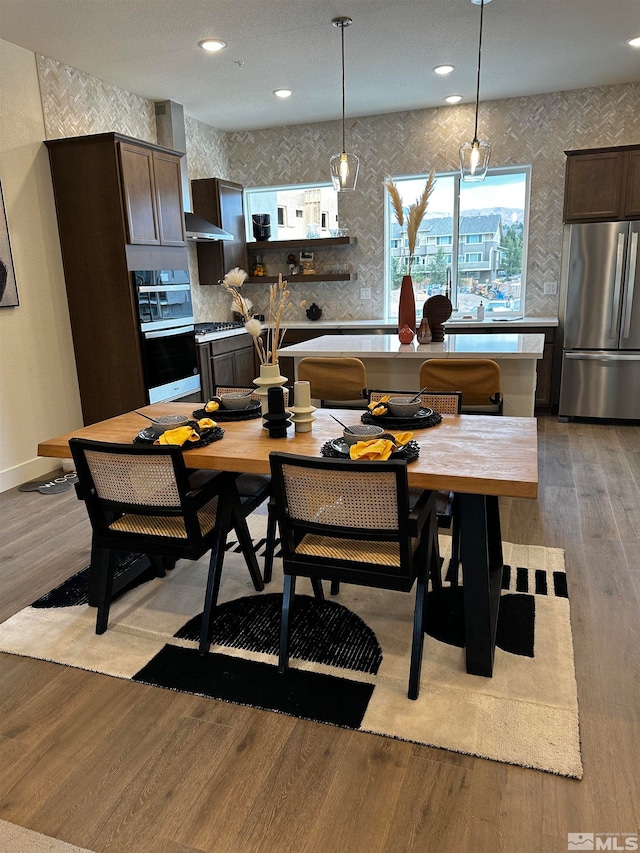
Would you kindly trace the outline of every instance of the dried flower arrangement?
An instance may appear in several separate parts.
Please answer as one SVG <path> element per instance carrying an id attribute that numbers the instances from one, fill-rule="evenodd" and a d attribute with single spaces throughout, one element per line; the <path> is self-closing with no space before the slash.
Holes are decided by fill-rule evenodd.
<path id="1" fill-rule="evenodd" d="M 286 282 L 279 274 L 278 282 L 270 285 L 270 295 L 269 308 L 264 339 L 261 333 L 262 323 L 251 315 L 249 301 L 241 294 L 240 289 L 249 275 L 243 270 L 236 267 L 225 275 L 224 279 L 220 283 L 232 297 L 232 309 L 244 317 L 244 327 L 251 336 L 261 364 L 276 364 L 278 360 L 278 350 L 282 344 L 286 329 L 283 325 L 284 315 L 291 306 L 290 298 L 291 294 Z M 301 301 L 300 307 L 305 306 L 305 301 Z"/>
<path id="2" fill-rule="evenodd" d="M 409 206 L 406 217 L 399 191 L 392 179 L 388 179 L 385 185 L 389 193 L 396 220 L 402 230 L 406 222 L 408 248 L 407 263 L 407 275 L 411 274 L 412 263 L 417 241 L 418 231 L 426 213 L 429 198 L 433 189 L 435 173 L 432 169 L 422 194 L 414 203 Z"/>

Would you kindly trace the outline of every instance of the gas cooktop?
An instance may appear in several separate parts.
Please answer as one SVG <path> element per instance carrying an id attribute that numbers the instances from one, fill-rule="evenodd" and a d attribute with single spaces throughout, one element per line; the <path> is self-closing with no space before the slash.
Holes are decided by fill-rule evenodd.
<path id="1" fill-rule="evenodd" d="M 240 321 L 217 321 L 213 322 L 199 322 L 195 324 L 195 335 L 201 335 L 210 334 L 215 332 L 228 331 L 234 329 L 242 328 L 244 324 Z"/>

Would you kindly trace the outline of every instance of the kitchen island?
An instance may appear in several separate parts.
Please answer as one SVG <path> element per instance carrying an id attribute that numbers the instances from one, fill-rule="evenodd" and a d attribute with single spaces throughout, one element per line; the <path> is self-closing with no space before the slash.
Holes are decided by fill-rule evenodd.
<path id="1" fill-rule="evenodd" d="M 366 366 L 368 387 L 372 389 L 419 390 L 419 372 L 421 363 L 430 358 L 491 358 L 499 363 L 501 370 L 505 415 L 531 417 L 534 413 L 536 382 L 536 363 L 544 354 L 544 334 L 505 333 L 501 334 L 446 334 L 443 343 L 401 345 L 396 335 L 375 334 L 371 335 L 326 335 L 301 343 L 283 347 L 280 351 L 282 357 L 293 357 L 296 377 L 298 362 L 305 357 L 358 357 Z"/>

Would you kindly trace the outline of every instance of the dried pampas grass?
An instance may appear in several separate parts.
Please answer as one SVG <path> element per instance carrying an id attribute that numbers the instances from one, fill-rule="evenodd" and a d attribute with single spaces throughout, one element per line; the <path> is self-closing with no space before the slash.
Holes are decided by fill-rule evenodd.
<path id="1" fill-rule="evenodd" d="M 429 198 L 433 189 L 434 181 L 434 170 L 432 170 L 420 198 L 409 207 L 406 219 L 407 225 L 408 257 L 408 270 L 407 275 L 411 273 L 412 260 L 416 247 L 418 231 L 426 213 Z M 401 198 L 397 187 L 391 179 L 386 182 L 386 187 L 389 193 L 396 220 L 402 229 L 405 219 Z"/>

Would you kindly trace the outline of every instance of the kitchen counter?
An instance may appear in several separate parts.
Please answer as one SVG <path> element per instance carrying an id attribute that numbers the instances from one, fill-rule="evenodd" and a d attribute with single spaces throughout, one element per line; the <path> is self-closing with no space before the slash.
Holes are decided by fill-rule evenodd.
<path id="1" fill-rule="evenodd" d="M 293 357 L 296 375 L 300 358 L 312 356 L 335 357 L 358 357 L 365 363 L 368 387 L 372 389 L 419 390 L 419 370 L 421 362 L 429 358 L 492 358 L 500 364 L 505 414 L 520 416 L 533 416 L 536 385 L 536 363 L 544 354 L 544 334 L 504 333 L 500 334 L 446 334 L 444 342 L 424 345 L 413 344 L 401 345 L 396 335 L 375 334 L 327 335 L 280 349 L 282 357 Z"/>
<path id="2" fill-rule="evenodd" d="M 380 334 L 392 334 L 397 333 L 398 325 L 396 321 L 370 320 L 321 320 L 315 321 L 305 320 L 287 321 L 286 328 L 293 330 L 320 330 L 329 334 L 333 330 L 349 329 L 357 333 L 360 329 L 373 330 Z M 502 319 L 494 318 L 490 315 L 485 315 L 485 319 L 481 322 L 474 319 L 451 319 L 445 324 L 445 328 L 484 329 L 504 326 L 510 329 L 515 329 L 525 327 L 537 327 L 541 328 L 558 327 L 558 317 L 524 317 L 516 319 Z"/>

